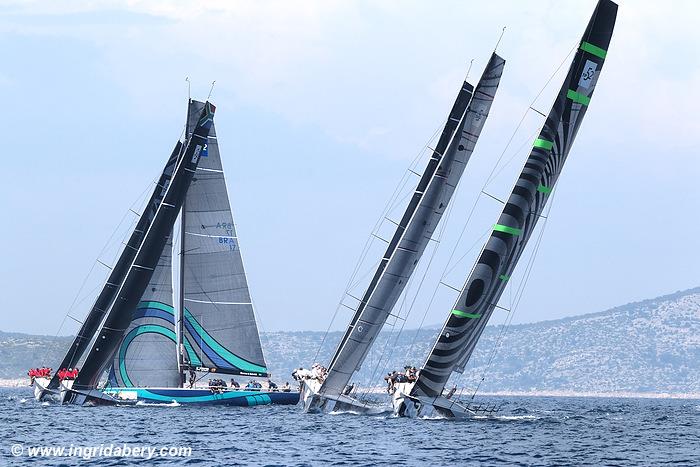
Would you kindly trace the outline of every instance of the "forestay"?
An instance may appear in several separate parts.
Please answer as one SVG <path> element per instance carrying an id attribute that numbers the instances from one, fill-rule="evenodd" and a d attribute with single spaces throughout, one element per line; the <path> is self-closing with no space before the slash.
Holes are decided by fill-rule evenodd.
<path id="1" fill-rule="evenodd" d="M 461 372 L 469 359 L 535 227 L 561 171 L 587 109 L 607 53 L 616 17 L 617 5 L 609 0 L 600 0 L 585 32 L 562 87 L 509 198 L 465 285 L 420 373 L 410 395 L 434 397 L 439 396 L 453 371 Z"/>
<path id="2" fill-rule="evenodd" d="M 184 308 L 184 320 L 180 323 L 185 339 L 185 348 L 180 350 L 181 368 L 204 367 L 220 373 L 266 376 L 267 370 L 259 335 L 224 176 L 215 128 L 212 123 L 209 133 L 207 144 L 187 194 L 183 209 L 183 219 L 181 243 L 181 278 L 182 298 L 180 306 Z M 192 131 L 203 106 L 202 102 L 190 101 L 188 131 Z M 189 351 L 190 346 L 195 350 Z"/>

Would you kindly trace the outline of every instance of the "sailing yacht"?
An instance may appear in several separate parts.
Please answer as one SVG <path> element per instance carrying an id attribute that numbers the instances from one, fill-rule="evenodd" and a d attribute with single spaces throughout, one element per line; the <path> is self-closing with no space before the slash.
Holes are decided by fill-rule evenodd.
<path id="1" fill-rule="evenodd" d="M 617 15 L 617 5 L 609 0 L 599 0 L 578 47 L 563 84 L 540 132 L 533 145 L 520 175 L 456 302 L 452 308 L 415 382 L 404 382 L 393 385 L 392 404 L 396 415 L 403 416 L 437 415 L 459 418 L 470 417 L 475 413 L 464 405 L 442 394 L 452 373 L 462 373 L 512 274 L 523 251 L 535 228 L 561 172 L 588 107 L 606 57 Z"/>
<path id="2" fill-rule="evenodd" d="M 211 103 L 190 100 L 184 141 L 178 141 L 144 210 L 96 300 L 58 368 L 74 368 L 82 361 L 81 369 L 75 379 L 60 379 L 58 374 L 45 378 L 33 378 L 36 398 L 54 397 L 66 404 L 117 404 L 162 403 L 251 406 L 265 404 L 296 404 L 299 400 L 299 391 L 278 391 L 254 383 L 243 389 L 220 384 L 224 377 L 265 378 L 269 375 L 264 357 L 228 195 L 213 118 L 216 109 Z M 177 222 L 180 234 L 178 248 L 174 250 L 173 233 Z M 198 379 L 215 377 L 215 383 L 203 387 L 197 384 Z"/>
<path id="3" fill-rule="evenodd" d="M 376 338 L 391 313 L 434 233 L 449 203 L 474 149 L 489 112 L 505 63 L 501 57 L 493 53 L 476 89 L 465 80 L 461 86 L 438 141 L 401 218 L 367 288 L 360 299 L 349 296 L 356 301 L 352 318 L 332 358 L 327 371 L 299 372 L 302 389 L 303 410 L 307 412 L 319 412 L 341 410 L 369 413 L 383 410 L 352 397 L 348 384 L 353 375 L 361 366 Z"/>

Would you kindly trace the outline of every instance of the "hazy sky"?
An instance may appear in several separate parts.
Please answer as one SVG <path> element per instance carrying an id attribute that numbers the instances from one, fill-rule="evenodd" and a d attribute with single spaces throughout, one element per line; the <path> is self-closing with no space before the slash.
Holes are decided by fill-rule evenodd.
<path id="1" fill-rule="evenodd" d="M 0 188 L 3 227 L 0 231 L 1 330 L 55 334 L 80 286 L 116 226 L 159 172 L 184 124 L 187 92 L 185 76 L 191 77 L 193 98 L 205 98 L 214 79 L 217 132 L 254 301 L 264 329 L 326 329 L 364 244 L 385 204 L 410 163 L 442 124 L 472 58 L 471 81 L 476 82 L 502 30 L 508 26 L 498 51 L 508 62 L 491 114 L 459 190 L 443 240 L 407 326 L 420 322 L 438 278 L 483 184 L 524 113 L 525 121 L 502 160 L 512 159 L 486 189 L 501 198 L 510 191 L 542 119 L 527 107 L 562 61 L 567 62 L 533 106 L 546 114 L 568 66 L 567 54 L 578 43 L 596 1 L 316 1 L 98 2 L 72 1 L 0 2 L 0 94 L 6 109 L 0 117 L 5 136 L 3 181 Z M 626 1 L 621 2 L 616 29 L 597 90 L 559 183 L 544 238 L 514 322 L 534 321 L 588 312 L 699 285 L 700 257 L 698 235 L 700 103 L 700 6 L 695 2 Z M 482 196 L 455 256 L 460 257 L 495 221 L 501 206 Z M 443 287 L 426 317 L 427 323 L 442 323 L 456 295 Z M 477 252 L 471 252 L 444 280 L 461 288 Z M 343 311 L 333 327 L 345 326 L 350 314 Z M 73 313 L 79 317 L 86 312 L 87 300 Z"/>

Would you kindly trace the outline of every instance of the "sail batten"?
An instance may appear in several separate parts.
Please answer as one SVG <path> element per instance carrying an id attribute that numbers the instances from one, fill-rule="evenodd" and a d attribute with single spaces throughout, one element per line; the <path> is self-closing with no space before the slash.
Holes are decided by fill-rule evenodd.
<path id="1" fill-rule="evenodd" d="M 439 397 L 453 372 L 463 372 L 494 309 L 499 308 L 498 302 L 537 223 L 555 186 L 591 99 L 609 46 L 616 17 L 617 5 L 609 0 L 600 0 L 587 27 L 560 91 L 540 133 L 533 143 L 531 152 L 515 185 L 482 251 L 425 362 L 411 391 L 411 397 Z"/>
<path id="2" fill-rule="evenodd" d="M 472 85 L 464 82 L 453 105 L 442 133 L 403 215 L 371 280 L 357 307 L 356 311 L 331 361 L 328 374 L 319 392 L 331 396 L 342 394 L 353 373 L 359 369 L 376 337 L 386 321 L 405 287 L 428 243 L 433 240 L 433 235 L 446 209 L 473 150 L 490 108 L 491 100 L 480 95 L 478 100 L 474 98 Z M 505 61 L 494 53 L 485 72 L 497 88 Z"/>
<path id="3" fill-rule="evenodd" d="M 180 369 L 186 369 L 195 366 L 222 373 L 266 376 L 267 371 L 235 225 L 232 214 L 214 125 L 212 125 L 208 137 L 206 151 L 203 155 L 183 206 L 181 246 L 181 307 L 184 311 L 183 334 L 195 343 L 201 365 L 194 365 L 186 361 L 180 361 Z M 204 104 L 196 100 L 189 103 L 189 115 L 196 115 Z M 192 131 L 195 121 L 189 118 L 187 132 Z"/>

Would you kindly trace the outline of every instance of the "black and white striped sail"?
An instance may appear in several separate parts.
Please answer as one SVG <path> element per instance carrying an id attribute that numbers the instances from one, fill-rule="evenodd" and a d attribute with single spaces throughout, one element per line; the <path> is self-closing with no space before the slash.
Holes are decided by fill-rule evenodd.
<path id="1" fill-rule="evenodd" d="M 564 83 L 508 200 L 464 287 L 420 373 L 410 395 L 433 397 L 439 396 L 453 371 L 461 372 L 469 359 L 531 235 L 562 169 L 589 104 L 607 53 L 616 17 L 617 5 L 609 0 L 600 0 L 583 36 Z"/>
<path id="2" fill-rule="evenodd" d="M 209 131 L 207 145 L 188 191 L 183 208 L 180 269 L 182 294 L 180 306 L 184 306 L 183 320 L 181 324 L 185 349 L 180 350 L 181 368 L 196 367 L 210 368 L 220 373 L 266 376 L 267 371 L 228 195 L 214 123 Z M 196 123 L 196 117 L 204 106 L 202 102 L 190 101 L 188 131 L 192 130 Z"/>
<path id="3" fill-rule="evenodd" d="M 87 349 L 101 323 L 105 313 L 111 305 L 142 242 L 145 232 L 149 227 L 164 196 L 176 165 L 182 152 L 182 143 L 178 141 L 165 166 L 150 198 L 137 222 L 135 227 L 104 285 L 87 315 L 66 354 L 57 368 L 74 368 L 77 364 Z M 59 384 L 59 377 L 55 374 L 47 388 L 52 389 L 57 388 Z"/>
<path id="4" fill-rule="evenodd" d="M 77 379 L 74 384 L 75 388 L 94 388 L 107 367 L 111 363 L 125 334 L 131 325 L 133 314 L 153 277 L 164 249 L 170 238 L 174 223 L 200 159 L 201 152 L 205 148 L 208 132 L 213 122 L 214 106 L 208 103 L 200 114 L 194 133 L 188 140 L 182 157 L 178 159 L 173 175 L 146 231 L 140 246 L 134 257 L 110 307 L 106 312 L 104 321 L 96 334 L 92 345 Z"/>
<path id="5" fill-rule="evenodd" d="M 359 369 L 376 337 L 390 314 L 440 221 L 463 173 L 485 121 L 504 66 L 504 60 L 494 54 L 490 61 L 484 74 L 482 90 L 477 98 L 472 98 L 473 87 L 465 81 L 459 92 L 440 138 L 405 212 L 373 277 L 361 300 L 344 336 L 337 349 L 329 367 L 328 375 L 320 390 L 321 394 L 340 395 L 355 371 Z"/>

